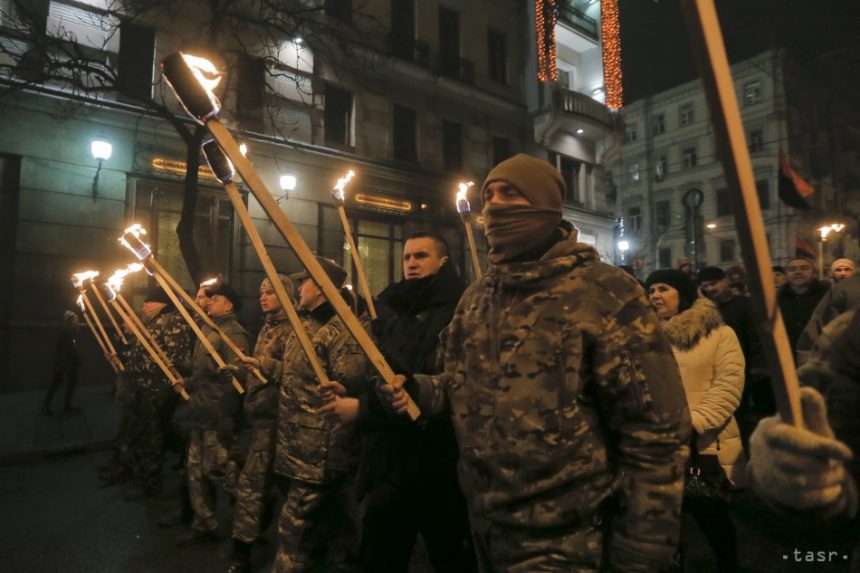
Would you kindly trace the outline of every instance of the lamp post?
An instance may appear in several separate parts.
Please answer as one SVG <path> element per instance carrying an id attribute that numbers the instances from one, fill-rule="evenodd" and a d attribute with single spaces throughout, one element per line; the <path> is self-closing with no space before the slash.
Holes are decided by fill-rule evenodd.
<path id="1" fill-rule="evenodd" d="M 110 158 L 112 154 L 112 144 L 105 140 L 98 139 L 91 142 L 91 153 L 94 159 L 98 161 L 97 171 L 94 177 L 92 188 L 92 193 L 94 200 L 97 195 L 97 189 L 100 172 L 104 162 Z"/>
<path id="2" fill-rule="evenodd" d="M 819 235 L 818 252 L 818 258 L 819 280 L 824 279 L 824 245 L 828 236 L 832 233 L 838 233 L 845 229 L 845 225 L 840 223 L 833 223 L 817 229 Z"/>

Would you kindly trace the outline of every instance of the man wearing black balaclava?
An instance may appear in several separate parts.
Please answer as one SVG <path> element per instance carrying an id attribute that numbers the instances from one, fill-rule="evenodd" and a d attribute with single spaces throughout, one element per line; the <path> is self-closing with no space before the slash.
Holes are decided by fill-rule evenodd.
<path id="1" fill-rule="evenodd" d="M 465 291 L 449 328 L 443 374 L 402 376 L 379 389 L 394 411 L 405 413 L 407 391 L 422 411 L 421 419 L 448 412 L 458 441 L 460 483 L 467 499 L 479 565 L 485 571 L 662 571 L 671 564 L 678 544 L 683 481 L 691 427 L 679 371 L 668 342 L 637 281 L 622 271 L 602 263 L 593 247 L 578 242 L 570 224 L 562 219 L 565 186 L 559 172 L 543 160 L 520 154 L 494 167 L 482 187 L 483 215 L 491 265 L 489 272 Z"/>

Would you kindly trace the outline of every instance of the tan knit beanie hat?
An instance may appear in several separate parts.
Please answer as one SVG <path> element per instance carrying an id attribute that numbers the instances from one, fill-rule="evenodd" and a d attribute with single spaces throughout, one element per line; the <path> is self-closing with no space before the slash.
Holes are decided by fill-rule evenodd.
<path id="1" fill-rule="evenodd" d="M 532 206 L 562 211 L 563 203 L 566 192 L 566 186 L 558 170 L 544 160 L 521 153 L 498 164 L 491 170 L 483 184 L 481 197 L 489 183 L 499 180 L 503 180 L 512 184 L 530 201 Z"/>

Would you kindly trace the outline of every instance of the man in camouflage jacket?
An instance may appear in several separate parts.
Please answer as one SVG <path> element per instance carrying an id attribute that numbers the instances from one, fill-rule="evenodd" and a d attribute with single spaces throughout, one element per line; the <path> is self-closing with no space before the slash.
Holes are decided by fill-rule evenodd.
<path id="1" fill-rule="evenodd" d="M 126 495 L 127 500 L 159 494 L 162 488 L 162 468 L 167 438 L 173 413 L 179 399 L 178 394 L 160 368 L 141 344 L 136 340 L 129 348 L 128 373 L 131 392 L 130 400 L 132 412 L 130 433 L 131 441 L 131 469 L 134 480 L 139 487 L 131 490 Z M 190 362 L 191 348 L 190 329 L 162 289 L 156 287 L 150 290 L 143 305 L 141 319 L 155 341 L 164 351 L 169 361 L 180 371 L 187 371 Z"/>
<path id="2" fill-rule="evenodd" d="M 190 531 L 177 541 L 180 546 L 216 541 L 215 531 L 217 527 L 215 485 L 232 494 L 240 471 L 235 458 L 235 418 L 239 411 L 240 401 L 232 385 L 230 370 L 221 371 L 205 347 L 198 341 L 195 347 L 192 364 L 192 375 L 186 385 L 190 398 L 191 431 L 187 461 L 187 478 L 189 494 L 194 516 Z M 235 312 L 239 310 L 240 297 L 227 283 L 220 283 L 206 293 L 212 298 L 207 313 L 241 351 L 248 347 L 247 332 L 235 319 Z M 214 330 L 205 325 L 201 329 L 213 347 L 227 363 L 237 367 L 241 364 L 236 356 Z"/>
<path id="3" fill-rule="evenodd" d="M 494 167 L 483 186 L 484 216 L 491 268 L 486 277 L 468 287 L 455 313 L 447 342 L 444 375 L 398 377 L 393 385 L 380 388 L 398 412 L 405 410 L 403 383 L 426 417 L 449 409 L 459 444 L 460 481 L 468 502 L 481 570 L 520 573 L 535 571 L 593 572 L 606 570 L 630 573 L 664 571 L 672 565 L 679 538 L 681 501 L 691 428 L 680 375 L 668 342 L 639 285 L 627 273 L 601 263 L 593 247 L 576 242 L 575 230 L 561 218 L 565 186 L 558 172 L 546 162 L 520 154 Z"/>
<path id="4" fill-rule="evenodd" d="M 273 465 L 277 419 L 279 389 L 286 346 L 292 327 L 270 281 L 266 277 L 260 287 L 260 303 L 265 316 L 265 323 L 257 338 L 253 358 L 246 361 L 249 366 L 258 367 L 266 379 L 265 384 L 251 373 L 246 374 L 245 416 L 252 428 L 252 435 L 248 454 L 236 486 L 236 498 L 233 527 L 233 554 L 227 573 L 238 573 L 250 570 L 250 554 L 252 545 L 260 536 L 264 526 L 262 522 L 266 503 L 271 504 L 270 496 L 273 480 Z M 288 295 L 295 290 L 291 279 L 284 275 L 278 275 Z"/>
<path id="5" fill-rule="evenodd" d="M 326 402 L 317 379 L 294 333 L 287 342 L 279 404 L 275 472 L 291 480 L 279 521 L 279 543 L 273 571 L 280 573 L 318 570 L 325 564 L 327 571 L 352 571 L 357 559 L 357 513 L 353 483 L 360 453 L 360 443 L 355 425 L 340 426 L 330 417 L 319 414 Z M 312 278 L 305 271 L 291 277 L 299 282 L 299 306 L 307 312 L 305 329 L 330 380 L 338 382 L 353 393 L 358 391 L 355 387 L 361 385 L 368 366 L 366 357 Z M 336 286 L 342 286 L 346 273 L 333 260 L 317 258 Z M 369 328 L 366 311 L 359 314 Z"/>

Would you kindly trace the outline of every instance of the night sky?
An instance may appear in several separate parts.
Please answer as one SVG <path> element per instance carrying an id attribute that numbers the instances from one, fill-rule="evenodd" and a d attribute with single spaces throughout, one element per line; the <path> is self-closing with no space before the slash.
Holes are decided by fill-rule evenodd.
<path id="1" fill-rule="evenodd" d="M 717 7 L 730 61 L 734 62 L 748 58 L 771 47 L 783 47 L 791 55 L 814 66 L 817 58 L 830 57 L 843 59 L 848 73 L 839 80 L 853 89 L 860 85 L 860 2 L 850 0 L 716 0 Z M 681 7 L 681 0 L 620 0 L 620 12 L 622 43 L 622 64 L 625 104 L 649 94 L 659 92 L 697 77 Z"/>

